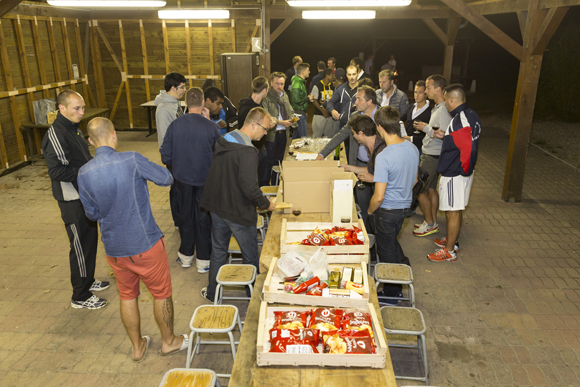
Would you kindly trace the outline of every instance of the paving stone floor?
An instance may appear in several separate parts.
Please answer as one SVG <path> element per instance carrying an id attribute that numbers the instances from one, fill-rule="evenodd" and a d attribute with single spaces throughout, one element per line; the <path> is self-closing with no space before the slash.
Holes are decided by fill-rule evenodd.
<path id="1" fill-rule="evenodd" d="M 579 223 L 580 175 L 574 170 L 532 147 L 529 156 L 522 203 L 510 204 L 500 200 L 509 136 L 498 128 L 486 128 L 484 119 L 479 158 L 469 207 L 464 216 L 464 224 L 460 238 L 461 251 L 457 262 L 436 264 L 427 261 L 426 254 L 434 251 L 433 236 L 419 238 L 412 236 L 412 224 L 423 220 L 418 214 L 406 221 L 399 240 L 411 260 L 416 279 L 417 307 L 423 311 L 428 326 L 427 345 L 432 386 L 580 386 L 580 294 Z M 140 300 L 143 334 L 153 334 L 154 341 L 145 361 L 136 365 L 130 360 L 130 344 L 120 319 L 116 285 L 98 295 L 111 301 L 106 308 L 94 311 L 71 309 L 68 261 L 68 243 L 57 205 L 52 197 L 44 161 L 39 161 L 37 166 L 28 166 L 0 179 L 0 386 L 156 386 L 167 369 L 184 366 L 186 354 L 182 353 L 166 358 L 159 357 L 160 337 L 152 315 L 152 297 L 144 288 Z M 203 303 L 198 291 L 207 283 L 206 276 L 180 267 L 174 260 L 179 241 L 171 220 L 168 202 L 168 189 L 149 185 L 154 216 L 165 235 L 169 252 L 174 295 L 176 333 L 186 332 L 194 308 Z M 156 136 L 146 138 L 144 132 L 119 133 L 120 150 L 135 150 L 160 163 Z M 193 366 L 213 369 L 220 373 L 228 373 L 233 362 L 226 348 L 211 346 L 203 348 L 201 355 L 195 358 Z M 402 350 L 392 350 L 397 372 L 419 372 L 412 355 Z M 96 277 L 112 281 L 101 244 L 98 251 Z M 441 233 L 445 230 L 444 215 L 440 212 Z"/>

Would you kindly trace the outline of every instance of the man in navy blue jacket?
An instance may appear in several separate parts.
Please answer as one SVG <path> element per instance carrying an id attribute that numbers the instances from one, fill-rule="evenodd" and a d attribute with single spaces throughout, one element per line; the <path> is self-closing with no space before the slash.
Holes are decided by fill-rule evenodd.
<path id="1" fill-rule="evenodd" d="M 209 111 L 204 106 L 204 93 L 200 88 L 194 87 L 187 90 L 186 99 L 189 114 L 185 114 L 172 122 L 169 126 L 160 151 L 163 164 L 172 165 L 172 172 L 178 188 L 178 200 L 179 206 L 181 243 L 178 253 L 178 261 L 182 267 L 187 268 L 191 266 L 195 251 L 197 254 L 196 265 L 199 273 L 206 273 L 209 269 L 209 265 L 211 253 L 211 219 L 208 212 L 200 210 L 199 205 L 212 160 L 213 151 L 217 140 L 220 136 L 220 127 L 209 119 Z"/>
<path id="2" fill-rule="evenodd" d="M 456 246 L 462 223 L 462 212 L 468 204 L 473 178 L 475 165 L 477 160 L 478 146 L 481 128 L 481 122 L 479 116 L 467 106 L 465 92 L 462 85 L 454 84 L 446 87 L 444 97 L 447 110 L 453 118 L 443 136 L 436 131 L 435 135 L 443 139 L 440 157 L 438 162 L 437 171 L 441 176 L 439 183 L 439 210 L 446 212 L 447 228 L 447 237 L 435 240 L 435 244 L 442 249 L 428 255 L 428 259 L 435 262 L 455 261 L 457 257 L 458 245 Z"/>

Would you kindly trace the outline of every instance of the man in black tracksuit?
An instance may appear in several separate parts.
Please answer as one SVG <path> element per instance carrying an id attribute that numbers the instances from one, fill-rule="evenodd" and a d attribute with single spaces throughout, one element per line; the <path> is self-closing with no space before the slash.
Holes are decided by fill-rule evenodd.
<path id="1" fill-rule="evenodd" d="M 70 242 L 70 257 L 71 280 L 73 291 L 71 306 L 77 308 L 98 309 L 107 305 L 107 301 L 91 294 L 92 292 L 106 289 L 110 286 L 109 282 L 95 280 L 94 276 L 98 238 L 97 222 L 92 221 L 87 218 L 78 193 L 77 177 L 79 169 L 92 158 L 83 135 L 79 128 L 79 124 L 84 114 L 85 104 L 81 95 L 71 90 L 65 90 L 57 96 L 57 103 L 59 110 L 57 117 L 47 132 L 42 143 L 43 153 L 47 163 L 48 174 L 51 179 L 53 196 L 57 200 Z"/>
<path id="2" fill-rule="evenodd" d="M 276 205 L 266 199 L 259 188 L 257 171 L 258 163 L 258 156 L 256 148 L 252 145 L 252 141 L 258 141 L 265 135 L 270 124 L 271 117 L 265 109 L 257 107 L 250 111 L 246 117 L 243 127 L 226 134 L 218 139 L 202 197 L 200 206 L 211 213 L 212 221 L 212 249 L 209 272 L 209 286 L 201 290 L 201 296 L 214 303 L 215 292 L 217 283 L 216 279 L 219 269 L 227 262 L 227 254 L 230 240 L 232 233 L 241 248 L 243 263 L 254 265 L 259 273 L 259 255 L 256 235 L 257 216 L 256 207 L 273 211 Z"/>

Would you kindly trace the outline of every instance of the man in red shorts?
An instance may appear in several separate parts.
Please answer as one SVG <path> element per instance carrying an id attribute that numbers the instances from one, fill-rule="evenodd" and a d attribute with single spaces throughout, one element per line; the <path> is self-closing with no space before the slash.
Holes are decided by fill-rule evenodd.
<path id="1" fill-rule="evenodd" d="M 136 362 L 142 361 L 152 340 L 150 336 L 141 336 L 140 316 L 138 304 L 139 288 L 139 280 L 143 281 L 154 298 L 154 315 L 161 332 L 162 345 L 158 355 L 167 356 L 186 349 L 188 345 L 188 335 L 175 336 L 173 329 L 174 317 L 171 280 L 166 249 L 162 233 L 156 223 L 151 211 L 147 180 L 164 187 L 172 184 L 173 178 L 168 170 L 150 161 L 136 152 L 116 152 L 117 138 L 112 122 L 105 118 L 98 117 L 90 121 L 87 127 L 90 143 L 96 147 L 95 157 L 80 169 L 78 178 L 79 194 L 88 218 L 99 222 L 101 234 L 109 265 L 113 268 L 119 289 L 121 317 L 133 347 L 132 359 Z"/>

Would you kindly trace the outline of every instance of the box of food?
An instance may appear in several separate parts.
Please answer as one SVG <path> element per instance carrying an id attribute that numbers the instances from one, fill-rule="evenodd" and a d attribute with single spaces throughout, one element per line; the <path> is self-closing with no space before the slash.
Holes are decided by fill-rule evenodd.
<path id="1" fill-rule="evenodd" d="M 369 286 L 367 272 L 367 263 L 363 261 L 359 263 L 334 263 L 329 265 L 329 270 L 338 269 L 340 273 L 350 269 L 357 269 L 362 272 L 361 287 L 362 294 L 353 290 L 345 289 L 346 286 L 340 286 L 339 290 L 344 290 L 344 296 L 337 292 L 331 292 L 329 288 L 320 295 L 308 295 L 305 293 L 296 294 L 286 291 L 284 279 L 276 272 L 277 258 L 273 258 L 264 283 L 263 292 L 263 300 L 270 303 L 284 303 L 296 305 L 319 306 L 342 308 L 360 308 L 365 306 L 369 301 Z"/>
<path id="2" fill-rule="evenodd" d="M 290 251 L 296 251 L 307 252 L 313 254 L 318 250 L 319 246 L 305 245 L 300 243 L 318 229 L 322 231 L 336 227 L 349 228 L 357 227 L 360 230 L 359 235 L 359 239 L 365 242 L 362 244 L 324 246 L 327 254 L 328 263 L 331 265 L 337 263 L 354 263 L 369 262 L 369 238 L 363 221 L 359 219 L 355 222 L 334 224 L 336 223 L 294 222 L 289 222 L 283 218 L 282 223 L 280 239 L 280 254 L 282 255 Z"/>
<path id="3" fill-rule="evenodd" d="M 303 365 L 325 367 L 361 367 L 384 368 L 386 364 L 387 343 L 383 328 L 372 305 L 368 303 L 360 308 L 329 309 L 325 308 L 312 308 L 292 306 L 287 307 L 269 306 L 264 300 L 261 305 L 257 337 L 257 366 L 285 365 L 298 366 Z M 370 323 L 371 332 L 367 331 Z M 319 339 L 324 336 L 324 343 Z M 289 320 L 287 316 L 295 316 Z"/>

